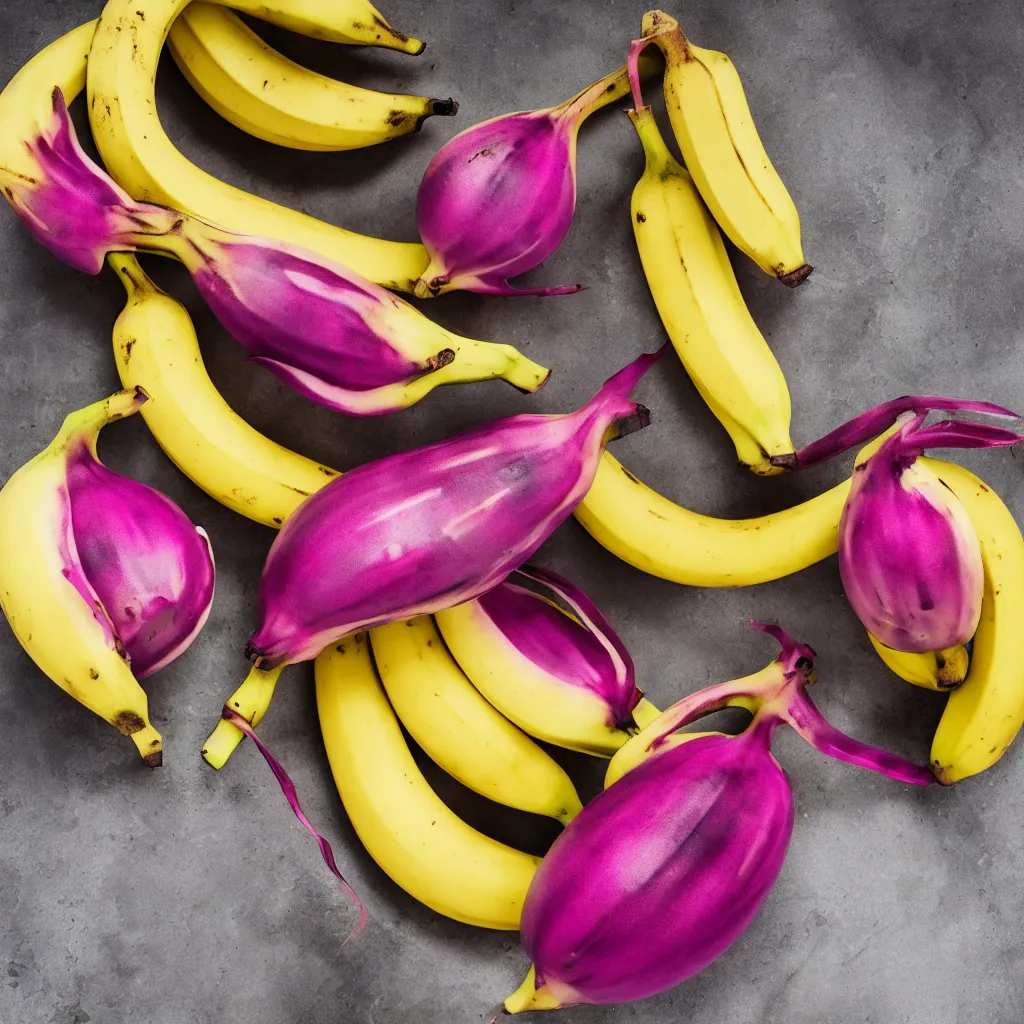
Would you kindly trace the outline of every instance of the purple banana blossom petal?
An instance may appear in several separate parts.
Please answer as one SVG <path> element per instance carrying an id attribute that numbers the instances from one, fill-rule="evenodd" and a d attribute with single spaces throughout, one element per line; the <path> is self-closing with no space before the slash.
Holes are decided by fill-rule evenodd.
<path id="1" fill-rule="evenodd" d="M 167 212 L 157 207 L 136 202 L 86 156 L 79 143 L 70 120 L 62 92 L 58 87 L 53 94 L 53 119 L 37 137 L 25 142 L 39 168 L 40 178 L 6 177 L 0 168 L 0 177 L 6 198 L 38 242 L 72 267 L 94 275 L 100 273 L 107 252 L 135 249 L 135 239 L 141 234 L 166 228 L 168 221 Z"/>
<path id="2" fill-rule="evenodd" d="M 478 598 L 479 607 L 497 630 L 527 659 L 550 676 L 570 686 L 584 689 L 598 696 L 608 707 L 609 725 L 621 728 L 633 725 L 632 712 L 642 695 L 636 684 L 632 658 L 613 628 L 590 598 L 569 580 L 552 571 L 525 565 L 512 574 L 502 583 Z M 530 580 L 542 587 L 539 592 L 520 585 L 520 579 Z M 557 607 L 557 602 L 567 605 L 576 617 L 571 617 Z"/>
<path id="3" fill-rule="evenodd" d="M 900 415 L 909 412 L 919 413 L 938 410 L 971 412 L 1019 419 L 1019 415 L 1007 408 L 987 402 L 957 399 L 943 396 L 925 395 L 909 395 L 885 402 L 856 416 L 822 437 L 800 449 L 796 454 L 798 468 L 803 468 L 819 463 L 833 457 L 882 433 L 894 423 Z M 778 457 L 791 460 L 791 455 Z M 794 468 L 789 463 L 785 468 Z"/>
<path id="4" fill-rule="evenodd" d="M 417 224 L 431 261 L 416 284 L 415 292 L 421 299 L 457 289 L 504 295 L 551 295 L 577 292 L 583 285 L 516 289 L 507 281 L 541 264 L 559 246 L 573 219 L 576 196 L 576 148 L 579 126 L 591 113 L 627 92 L 626 68 L 621 68 L 556 107 L 496 117 L 467 129 L 445 144 L 429 163 L 417 195 Z"/>
<path id="5" fill-rule="evenodd" d="M 343 267 L 306 250 L 277 241 L 232 233 L 180 212 L 134 201 L 82 152 L 59 89 L 55 91 L 53 123 L 29 144 L 40 170 L 40 181 L 1 178 L 12 206 L 38 240 L 69 265 L 97 274 L 108 252 L 142 249 L 174 256 L 183 262 L 218 319 L 254 358 L 291 387 L 315 401 L 352 415 L 378 415 L 407 407 L 441 384 L 501 377 L 523 391 L 536 391 L 550 373 L 510 346 L 464 339 L 434 324 L 406 302 Z"/>
<path id="6" fill-rule="evenodd" d="M 95 451 L 99 430 L 107 420 L 92 406 L 68 417 L 63 438 L 66 467 L 62 498 L 64 503 L 62 549 L 65 573 L 106 631 L 109 643 L 128 659 L 135 678 L 147 677 L 179 656 L 193 642 L 207 619 L 213 599 L 215 573 L 212 551 L 206 533 L 192 524 L 182 510 L 163 494 L 141 483 L 113 472 L 101 463 Z M 112 398 L 106 407 L 118 406 L 109 419 L 133 414 L 148 398 L 141 388 Z"/>
<path id="7" fill-rule="evenodd" d="M 866 628 L 888 648 L 910 652 L 936 651 L 967 642 L 973 636 L 980 617 L 983 587 L 981 552 L 977 534 L 961 502 L 918 458 L 926 447 L 986 447 L 1015 444 L 1024 439 L 1010 430 L 966 422 L 947 421 L 924 428 L 925 413 L 911 414 L 875 454 L 857 466 L 839 525 L 839 566 L 844 588 L 853 610 Z"/>
<path id="8" fill-rule="evenodd" d="M 249 723 L 241 715 L 226 706 L 222 711 L 222 717 L 234 725 L 253 741 L 275 776 L 294 815 L 316 841 L 326 866 L 337 877 L 346 893 L 356 905 L 360 914 L 359 921 L 342 943 L 342 948 L 365 927 L 369 920 L 367 908 L 338 868 L 330 842 L 314 828 L 302 809 L 294 783 L 283 766 L 259 738 Z"/>
<path id="9" fill-rule="evenodd" d="M 326 645 L 351 632 L 451 607 L 484 594 L 522 564 L 572 511 L 591 485 L 603 447 L 608 438 L 647 424 L 648 410 L 627 398 L 631 389 L 665 349 L 640 357 L 613 376 L 584 407 L 565 416 L 521 415 L 491 423 L 430 446 L 371 462 L 334 480 L 304 503 L 280 531 L 268 555 L 259 589 L 259 625 L 246 647 L 249 658 L 263 668 L 313 659 Z"/>
<path id="10" fill-rule="evenodd" d="M 648 756 L 588 804 L 554 843 L 537 871 L 524 904 L 520 938 L 534 965 L 520 989 L 505 1001 L 509 1013 L 577 1004 L 616 1003 L 644 998 L 668 989 L 703 969 L 730 947 L 752 921 L 780 872 L 794 825 L 792 793 L 784 771 L 771 753 L 771 741 L 778 724 L 793 723 L 821 749 L 904 780 L 926 784 L 934 781 L 929 771 L 845 737 L 823 720 L 803 693 L 813 674 L 813 650 L 794 642 L 783 629 L 754 625 L 778 637 L 784 648 L 779 658 L 763 672 L 701 691 L 662 714 L 629 743 L 647 743 Z M 739 737 L 713 733 L 659 751 L 659 746 L 681 725 L 730 697 L 754 698 L 755 717 Z"/>

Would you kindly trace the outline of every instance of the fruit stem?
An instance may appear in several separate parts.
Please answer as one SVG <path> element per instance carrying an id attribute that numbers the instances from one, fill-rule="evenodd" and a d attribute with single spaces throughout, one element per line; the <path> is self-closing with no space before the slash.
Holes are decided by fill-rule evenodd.
<path id="1" fill-rule="evenodd" d="M 646 107 L 643 100 L 638 63 L 640 54 L 651 42 L 647 39 L 639 39 L 631 43 L 627 60 L 627 70 L 635 113 Z"/>
<path id="2" fill-rule="evenodd" d="M 268 669 L 252 668 L 244 681 L 225 703 L 223 710 L 231 715 L 239 715 L 252 726 L 257 726 L 270 704 L 277 683 L 284 666 Z M 230 717 L 222 717 L 204 745 L 202 752 L 204 759 L 215 768 L 221 769 L 245 735 Z"/>

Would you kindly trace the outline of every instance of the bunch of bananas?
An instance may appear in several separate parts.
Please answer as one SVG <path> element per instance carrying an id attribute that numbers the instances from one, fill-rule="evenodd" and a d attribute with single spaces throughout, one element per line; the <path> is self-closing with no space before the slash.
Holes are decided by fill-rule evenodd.
<path id="1" fill-rule="evenodd" d="M 540 858 L 490 839 L 461 820 L 439 799 L 417 767 L 401 728 L 451 777 L 497 803 L 569 824 L 582 806 L 569 776 L 533 738 L 609 758 L 627 735 L 588 713 L 580 700 L 557 698 L 481 625 L 470 604 L 344 637 L 315 659 L 316 695 L 324 743 L 342 801 L 362 843 L 395 883 L 439 913 L 475 926 L 514 930 Z M 108 0 L 101 16 L 42 49 L 0 93 L 0 180 L 35 181 L 38 169 L 27 141 L 48 118 L 55 87 L 70 101 L 86 89 L 91 132 L 108 173 L 131 198 L 173 207 L 222 226 L 306 248 L 393 290 L 411 291 L 430 263 L 424 246 L 364 237 L 260 198 L 210 176 L 177 150 L 161 127 L 154 96 L 155 71 L 165 41 L 190 84 L 224 118 L 258 138 L 297 150 L 341 150 L 376 145 L 419 130 L 427 116 L 455 114 L 455 100 L 372 92 L 314 74 L 269 47 L 226 6 L 182 0 Z M 761 476 L 797 469 L 800 456 L 790 437 L 791 404 L 785 375 L 743 301 L 721 234 L 786 286 L 797 287 L 811 271 L 802 251 L 798 210 L 760 143 L 736 70 L 726 55 L 694 46 L 664 12 L 649 12 L 631 54 L 632 119 L 647 162 L 629 209 L 640 259 L 664 328 L 698 391 L 732 439 L 740 463 Z M 276 530 L 309 497 L 340 474 L 260 435 L 227 405 L 205 371 L 196 335 L 185 307 L 154 284 L 131 253 L 114 253 L 108 261 L 128 295 L 113 331 L 113 352 L 124 389 L 149 396 L 139 411 L 168 458 L 204 492 L 239 514 Z M 988 486 L 960 466 L 929 459 L 925 463 L 965 507 L 980 541 L 984 578 L 983 612 L 971 645 L 923 653 L 896 651 L 869 637 L 883 662 L 908 683 L 950 693 L 931 751 L 932 771 L 948 785 L 995 764 L 1024 723 L 1024 538 L 1011 512 Z M 741 587 L 790 575 L 834 553 L 851 480 L 788 510 L 757 518 L 728 521 L 695 513 L 656 493 L 605 451 L 592 487 L 574 514 L 597 542 L 637 569 L 688 586 Z M 54 526 L 55 461 L 40 458 L 18 473 L 0 493 L 0 586 L 3 610 L 25 648 L 52 679 L 131 736 L 144 754 L 155 758 L 160 739 L 148 723 L 145 696 L 72 599 L 58 562 L 45 556 Z M 236 10 L 313 37 L 419 53 L 423 44 L 392 29 L 366 0 L 229 0 Z M 664 99 L 685 166 L 673 157 L 641 95 L 637 58 L 649 44 L 664 52 Z M 643 728 L 658 712 L 641 698 L 629 728 Z M 862 450 L 857 467 L 883 442 L 885 434 Z"/>

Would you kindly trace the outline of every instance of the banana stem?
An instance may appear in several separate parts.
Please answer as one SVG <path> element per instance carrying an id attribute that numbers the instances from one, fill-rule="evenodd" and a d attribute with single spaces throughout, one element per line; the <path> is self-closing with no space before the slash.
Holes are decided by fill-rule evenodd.
<path id="1" fill-rule="evenodd" d="M 634 108 L 638 112 L 645 106 L 642 94 L 639 69 L 639 57 L 641 53 L 650 43 L 649 39 L 634 40 L 631 44 L 627 61 L 627 70 Z"/>
<path id="2" fill-rule="evenodd" d="M 114 270 L 126 291 L 129 301 L 138 301 L 145 295 L 159 292 L 160 290 L 144 271 L 135 255 L 130 253 L 110 253 L 107 258 L 108 265 Z"/>
<path id="3" fill-rule="evenodd" d="M 152 767 L 161 767 L 163 760 L 162 739 L 160 733 L 151 725 L 147 724 L 141 729 L 129 734 L 146 764 Z"/>
<path id="4" fill-rule="evenodd" d="M 252 726 L 257 726 L 270 705 L 283 665 L 266 670 L 253 667 L 244 681 L 224 704 L 224 715 L 204 745 L 202 752 L 204 759 L 215 768 L 221 769 L 245 735 L 230 718 L 239 715 Z"/>
<path id="5" fill-rule="evenodd" d="M 148 393 L 139 386 L 113 394 L 105 399 L 69 414 L 48 450 L 52 452 L 63 452 L 72 444 L 85 441 L 95 455 L 99 431 L 109 423 L 136 413 L 149 398 Z"/>
<path id="6" fill-rule="evenodd" d="M 532 393 L 545 384 L 551 374 L 551 370 L 531 360 L 512 345 L 480 341 L 459 337 L 454 340 L 455 346 L 455 358 L 431 374 L 430 388 L 443 384 L 469 382 L 497 378 L 502 379 L 523 392 Z"/>

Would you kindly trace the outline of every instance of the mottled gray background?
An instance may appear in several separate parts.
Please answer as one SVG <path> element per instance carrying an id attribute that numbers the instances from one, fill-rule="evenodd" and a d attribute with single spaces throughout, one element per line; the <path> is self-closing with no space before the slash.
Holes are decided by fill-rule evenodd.
<path id="1" fill-rule="evenodd" d="M 212 536 L 220 572 L 212 619 L 197 643 L 149 687 L 155 722 L 166 738 L 165 768 L 145 771 L 130 744 L 44 679 L 5 628 L 0 633 L 0 1019 L 5 1024 L 208 1024 L 438 1024 L 484 1021 L 528 965 L 514 935 L 475 930 L 433 915 L 394 886 L 365 854 L 348 825 L 321 749 L 309 670 L 291 669 L 260 732 L 292 772 L 309 815 L 333 841 L 341 866 L 368 903 L 373 923 L 343 950 L 354 912 L 250 743 L 218 775 L 199 759 L 200 745 L 246 666 L 240 652 L 253 622 L 255 585 L 272 533 L 221 508 L 176 472 L 136 418 L 104 433 L 104 459 L 171 494 Z M 1020 306 L 1024 233 L 1024 27 L 1019 2 L 709 2 L 670 7 L 698 43 L 729 51 L 740 68 L 761 134 L 802 213 L 806 254 L 817 270 L 806 286 L 789 293 L 739 256 L 739 282 L 790 379 L 798 444 L 872 403 L 916 389 L 1024 405 Z M 685 1021 L 689 1024 L 1015 1024 L 1024 1018 L 1024 785 L 1024 751 L 1016 747 L 989 773 L 949 790 L 918 791 L 824 758 L 787 733 L 775 745 L 793 780 L 798 816 L 790 857 L 763 911 L 735 947 L 695 980 L 641 1005 L 563 1011 L 566 1024 Z M 415 186 L 437 144 L 490 115 L 554 103 L 620 63 L 645 6 L 632 2 L 389 0 L 383 10 L 396 26 L 430 41 L 424 57 L 345 49 L 260 30 L 295 58 L 358 84 L 458 97 L 461 113 L 387 148 L 330 155 L 284 151 L 247 137 L 207 110 L 168 60 L 159 75 L 159 108 L 170 134 L 193 159 L 223 178 L 357 231 L 413 239 Z M 627 200 L 643 161 L 628 120 L 614 108 L 589 121 L 580 139 L 578 216 L 561 250 L 530 280 L 589 284 L 583 295 L 551 299 L 450 296 L 424 308 L 459 333 L 515 343 L 557 371 L 545 391 L 531 399 L 498 382 L 452 388 L 395 417 L 357 421 L 314 407 L 251 365 L 200 304 L 181 269 L 159 261 L 154 272 L 191 309 L 212 374 L 236 410 L 275 439 L 343 469 L 505 413 L 571 409 L 620 364 L 663 339 L 633 245 Z M 732 592 L 680 588 L 624 566 L 570 521 L 545 545 L 542 561 L 576 578 L 598 601 L 632 648 L 642 686 L 662 704 L 703 684 L 755 670 L 772 657 L 772 644 L 745 627 L 750 617 L 780 621 L 821 654 L 816 699 L 841 728 L 923 760 L 943 698 L 899 683 L 876 660 L 842 596 L 834 559 L 778 583 Z M 2 208 L 0 472 L 4 478 L 48 442 L 64 414 L 117 388 L 109 336 L 123 293 L 110 272 L 93 279 L 65 267 L 37 246 Z M 744 517 L 787 506 L 821 491 L 848 471 L 844 461 L 797 477 L 762 481 L 735 469 L 729 442 L 671 356 L 638 389 L 655 421 L 615 451 L 643 479 L 694 510 Z M 100 13 L 100 0 L 4 0 L 0 6 L 0 81 L 54 37 Z M 455 807 L 494 836 L 541 850 L 553 833 L 430 774 Z M 1024 514 L 1020 465 L 1006 451 L 969 455 L 970 465 Z M 593 791 L 594 763 L 565 758 L 584 789 Z"/>

